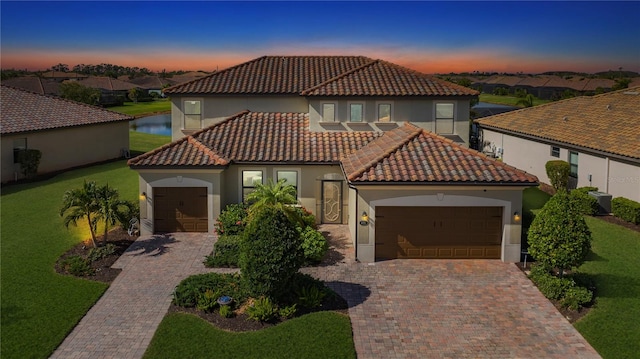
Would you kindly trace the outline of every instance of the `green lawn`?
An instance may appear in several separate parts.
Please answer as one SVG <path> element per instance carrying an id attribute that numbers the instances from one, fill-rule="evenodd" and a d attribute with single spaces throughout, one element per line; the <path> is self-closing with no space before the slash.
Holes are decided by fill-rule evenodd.
<path id="1" fill-rule="evenodd" d="M 161 113 L 169 113 L 171 110 L 171 102 L 167 99 L 148 102 L 137 102 L 139 103 L 126 102 L 123 106 L 119 106 L 109 107 L 106 109 L 113 111 L 123 113 L 128 115 L 137 116 L 148 114 Z"/>
<path id="2" fill-rule="evenodd" d="M 479 95 L 479 101 L 483 102 L 515 106 L 522 107 L 516 104 L 521 99 L 517 97 L 513 96 L 501 96 L 489 94 L 483 94 L 485 93 Z M 542 104 L 552 102 L 549 100 L 544 100 L 535 98 L 534 101 L 534 106 Z"/>
<path id="3" fill-rule="evenodd" d="M 193 315 L 176 313 L 166 316 L 160 325 L 143 358 L 222 358 L 226 359 L 241 358 L 303 358 L 307 359 L 318 358 L 356 358 L 349 316 L 331 312 L 318 312 L 290 320 L 277 326 L 254 332 L 238 333 L 227 332 L 216 328 L 209 323 Z"/>
<path id="4" fill-rule="evenodd" d="M 87 168 L 66 172 L 46 181 L 2 187 L 0 227 L 2 249 L 0 254 L 1 300 L 0 358 L 43 358 L 48 357 L 86 312 L 97 300 L 107 288 L 106 284 L 58 275 L 54 269 L 54 264 L 59 256 L 72 246 L 88 238 L 88 227 L 65 229 L 58 214 L 63 194 L 68 189 L 80 187 L 84 180 L 95 180 L 100 184 L 108 183 L 119 190 L 124 199 L 137 200 L 138 174 L 128 168 L 124 160 Z M 132 133 L 132 151 L 146 151 L 167 142 L 169 137 Z"/>

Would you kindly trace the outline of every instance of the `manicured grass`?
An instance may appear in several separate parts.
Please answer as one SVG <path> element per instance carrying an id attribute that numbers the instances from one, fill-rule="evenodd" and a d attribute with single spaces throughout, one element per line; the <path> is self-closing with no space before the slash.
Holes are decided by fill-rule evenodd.
<path id="1" fill-rule="evenodd" d="M 175 313 L 165 316 L 143 358 L 154 358 L 222 358 L 226 359 L 241 358 L 303 358 L 307 359 L 318 358 L 356 358 L 352 336 L 350 320 L 347 316 L 331 312 L 317 312 L 294 319 L 277 326 L 254 332 L 238 333 L 227 332 L 216 328 L 207 322 L 193 315 Z"/>
<path id="2" fill-rule="evenodd" d="M 485 93 L 479 95 L 479 101 L 483 102 L 499 104 L 507 105 L 512 106 L 523 107 L 517 104 L 518 101 L 522 99 L 514 96 L 500 96 L 489 94 L 483 94 Z M 535 98 L 534 101 L 534 106 L 546 103 L 552 102 L 553 101 L 539 99 Z"/>
<path id="3" fill-rule="evenodd" d="M 133 131 L 129 131 L 130 141 L 130 148 L 132 155 L 134 155 L 147 152 L 162 146 L 167 143 L 171 142 L 171 136 L 166 136 L 154 135 Z"/>
<path id="4" fill-rule="evenodd" d="M 524 190 L 523 195 L 523 212 L 526 212 L 528 209 L 533 211 L 541 209 L 551 196 L 545 192 L 541 191 L 538 187 L 532 187 Z"/>
<path id="5" fill-rule="evenodd" d="M 136 116 L 147 114 L 160 113 L 169 113 L 171 110 L 171 102 L 166 99 L 147 102 L 141 102 L 135 103 L 131 102 L 127 102 L 122 106 L 107 107 L 108 111 L 109 110 L 126 114 Z"/>
<path id="6" fill-rule="evenodd" d="M 597 301 L 595 307 L 583 318 L 575 323 L 575 327 L 604 358 L 637 358 L 640 352 L 640 233 L 591 217 L 586 217 L 587 224 L 592 232 L 592 253 L 586 262 L 580 267 L 578 271 L 590 274 L 596 283 L 597 293 Z"/>
<path id="7" fill-rule="evenodd" d="M 67 230 L 58 214 L 63 194 L 68 189 L 80 187 L 84 180 L 94 180 L 101 184 L 108 183 L 119 190 L 121 197 L 137 201 L 138 179 L 137 173 L 128 168 L 124 160 L 67 172 L 45 181 L 9 186 L 2 188 L 0 226 L 2 242 L 0 257 L 1 285 L 1 331 L 0 358 L 44 358 L 51 354 L 64 338 L 107 288 L 106 284 L 59 275 L 55 272 L 54 265 L 59 256 L 74 245 L 88 238 L 88 229 L 84 223 L 78 228 L 71 227 Z M 133 150 L 146 151 L 152 144 L 168 142 L 168 137 L 140 134 L 131 137 Z M 135 143 L 140 139 L 146 139 L 141 143 Z"/>

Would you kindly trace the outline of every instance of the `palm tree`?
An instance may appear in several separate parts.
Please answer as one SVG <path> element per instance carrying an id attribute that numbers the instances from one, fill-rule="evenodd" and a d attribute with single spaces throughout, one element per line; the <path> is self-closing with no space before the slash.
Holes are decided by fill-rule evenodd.
<path id="1" fill-rule="evenodd" d="M 111 188 L 107 185 L 97 188 L 96 192 L 97 208 L 96 217 L 93 217 L 95 221 L 101 220 L 105 222 L 104 228 L 103 245 L 106 245 L 108 233 L 109 229 L 117 223 L 120 218 L 122 218 L 122 213 L 126 211 L 132 211 L 134 205 L 129 201 L 123 200 L 119 198 L 119 193 L 117 189 Z"/>
<path id="2" fill-rule="evenodd" d="M 76 226 L 78 221 L 86 217 L 90 230 L 92 243 L 94 247 L 97 247 L 95 234 L 96 228 L 96 221 L 92 216 L 98 212 L 98 205 L 96 197 L 97 187 L 94 181 L 89 182 L 85 181 L 82 188 L 67 190 L 63 196 L 63 205 L 59 213 L 62 218 L 64 216 L 63 222 L 66 228 L 68 228 L 70 224 Z"/>
<path id="3" fill-rule="evenodd" d="M 294 223 L 299 223 L 301 220 L 299 213 L 293 205 L 297 204 L 296 191 L 295 187 L 291 185 L 286 185 L 286 180 L 282 179 L 275 183 L 269 179 L 266 184 L 257 183 L 254 191 L 247 195 L 246 201 L 251 205 L 248 210 L 250 218 L 261 209 L 265 207 L 274 207 L 280 210 Z"/>
<path id="4" fill-rule="evenodd" d="M 534 105 L 534 101 L 535 97 L 531 94 L 527 94 L 526 96 L 518 101 L 517 101 L 516 105 L 520 105 L 524 107 L 533 107 Z"/>

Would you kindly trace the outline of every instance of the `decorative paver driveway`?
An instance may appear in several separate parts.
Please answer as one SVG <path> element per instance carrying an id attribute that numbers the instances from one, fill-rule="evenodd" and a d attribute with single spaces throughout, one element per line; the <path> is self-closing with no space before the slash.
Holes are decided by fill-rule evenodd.
<path id="1" fill-rule="evenodd" d="M 175 234 L 140 237 L 113 266 L 123 270 L 100 299 L 89 311 L 54 353 L 51 358 L 112 358 L 116 359 L 141 358 L 146 350 L 159 324 L 169 308 L 175 286 L 188 275 L 207 272 L 202 262 L 205 256 L 211 252 L 215 236 L 204 234 L 175 233 Z"/>

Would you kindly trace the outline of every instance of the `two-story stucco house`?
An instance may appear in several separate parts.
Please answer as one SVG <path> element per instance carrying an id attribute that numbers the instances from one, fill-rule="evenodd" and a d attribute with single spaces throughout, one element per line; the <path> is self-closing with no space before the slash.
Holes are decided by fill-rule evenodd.
<path id="1" fill-rule="evenodd" d="M 505 261 L 518 261 L 520 253 L 520 218 L 523 188 L 538 185 L 536 177 L 468 149 L 469 101 L 478 94 L 473 90 L 445 82 L 388 62 L 353 56 L 270 56 L 259 58 L 166 90 L 172 101 L 173 142 L 129 161 L 129 166 L 140 173 L 141 213 L 142 233 L 185 231 L 212 232 L 214 221 L 226 205 L 239 202 L 259 183 L 283 179 L 295 186 L 299 203 L 314 213 L 319 223 L 349 224 L 357 259 L 367 262 L 393 258 L 499 258 Z"/>

